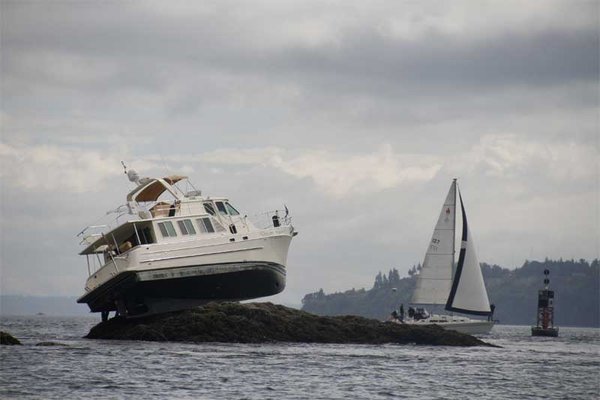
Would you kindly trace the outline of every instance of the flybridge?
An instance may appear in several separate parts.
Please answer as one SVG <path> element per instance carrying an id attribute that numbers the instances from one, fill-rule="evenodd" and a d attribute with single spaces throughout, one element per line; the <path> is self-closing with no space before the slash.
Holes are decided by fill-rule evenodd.
<path id="1" fill-rule="evenodd" d="M 182 196 L 181 191 L 177 190 L 175 184 L 183 180 L 187 180 L 186 176 L 173 175 L 162 178 L 153 179 L 151 178 L 144 178 L 138 181 L 138 186 L 127 195 L 127 201 L 132 202 L 148 202 L 155 201 L 166 191 L 176 198 L 180 198 Z"/>
<path id="2" fill-rule="evenodd" d="M 135 233 L 136 242 L 142 244 L 154 243 L 152 235 L 144 231 L 150 221 L 165 218 L 191 216 L 198 216 L 205 217 L 200 224 L 199 230 L 203 232 L 223 232 L 228 224 L 232 230 L 238 230 L 231 219 L 241 215 L 230 203 L 228 199 L 223 197 L 211 198 L 203 198 L 198 190 L 188 181 L 186 176 L 175 175 L 162 178 L 146 178 L 138 179 L 137 174 L 130 171 L 128 175 L 132 180 L 132 174 L 138 186 L 127 195 L 127 204 L 106 214 L 116 213 L 116 228 L 112 229 L 110 224 L 88 226 L 79 234 L 82 238 L 82 243 L 88 246 L 79 254 L 88 254 L 105 251 L 106 246 L 114 246 L 119 248 L 124 236 L 128 236 L 128 233 Z M 176 236 L 171 229 L 172 224 L 158 224 L 159 229 L 168 237 Z M 182 227 L 186 234 L 196 230 L 189 222 L 184 220 Z M 187 186 L 192 187 L 192 191 L 183 191 L 175 185 L 184 180 Z M 124 216 L 128 219 L 125 223 L 119 221 Z M 247 226 L 248 222 L 245 215 L 243 224 Z"/>

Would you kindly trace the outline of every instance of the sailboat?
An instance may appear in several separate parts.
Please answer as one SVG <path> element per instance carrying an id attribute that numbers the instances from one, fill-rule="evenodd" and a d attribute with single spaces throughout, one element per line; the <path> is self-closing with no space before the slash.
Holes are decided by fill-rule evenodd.
<path id="1" fill-rule="evenodd" d="M 412 302 L 413 306 L 409 308 L 407 318 L 401 317 L 403 323 L 422 325 L 436 324 L 444 328 L 470 334 L 482 334 L 489 333 L 493 326 L 493 310 L 494 306 L 490 304 L 468 223 L 463 202 L 456 179 L 454 179 L 445 200 L 426 253 L 422 268 L 418 276 Z M 458 193 L 462 217 L 462 230 L 461 247 L 457 264 L 454 270 L 456 218 L 456 199 Z M 429 314 L 423 306 L 442 306 L 451 314 Z M 456 313 L 483 317 L 487 319 L 475 319 L 460 315 L 453 315 Z"/>

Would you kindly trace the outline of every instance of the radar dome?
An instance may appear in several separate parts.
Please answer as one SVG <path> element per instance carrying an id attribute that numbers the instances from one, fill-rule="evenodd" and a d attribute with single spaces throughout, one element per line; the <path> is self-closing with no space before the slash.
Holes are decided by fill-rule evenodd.
<path id="1" fill-rule="evenodd" d="M 128 179 L 132 182 L 137 183 L 135 184 L 139 183 L 139 176 L 137 172 L 134 170 L 132 169 L 127 172 Z"/>

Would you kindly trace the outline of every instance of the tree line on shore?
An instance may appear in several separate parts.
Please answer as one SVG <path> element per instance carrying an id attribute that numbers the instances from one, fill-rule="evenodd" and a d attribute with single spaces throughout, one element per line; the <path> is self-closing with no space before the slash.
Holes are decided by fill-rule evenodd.
<path id="1" fill-rule="evenodd" d="M 522 266 L 512 270 L 495 265 L 482 263 L 481 267 L 490 300 L 496 307 L 494 317 L 504 324 L 534 324 L 536 319 L 537 296 L 538 290 L 543 288 L 544 270 L 550 270 L 550 289 L 555 290 L 555 323 L 560 326 L 579 326 L 600 327 L 600 263 L 598 259 L 589 262 L 583 259 L 577 260 L 547 260 L 541 261 L 525 261 Z M 383 320 L 402 304 L 406 307 L 410 302 L 416 282 L 416 277 L 421 268 L 421 264 L 410 267 L 407 276 L 401 278 L 398 269 L 392 268 L 386 273 L 379 272 L 375 278 L 373 287 L 369 289 L 353 289 L 342 292 L 327 294 L 322 290 L 305 295 L 302 300 L 303 310 L 321 315 L 356 315 Z"/>

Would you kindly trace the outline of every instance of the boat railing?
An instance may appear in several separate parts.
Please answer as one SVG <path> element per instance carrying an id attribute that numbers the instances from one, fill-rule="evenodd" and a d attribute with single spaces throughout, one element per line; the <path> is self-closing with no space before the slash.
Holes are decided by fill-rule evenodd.
<path id="1" fill-rule="evenodd" d="M 87 246 L 95 241 L 103 235 L 125 222 L 134 220 L 149 219 L 154 217 L 153 209 L 161 210 L 166 209 L 167 216 L 169 211 L 169 205 L 164 205 L 161 203 L 157 203 L 148 211 L 140 207 L 135 213 L 130 213 L 129 209 L 126 205 L 122 205 L 113 210 L 108 211 L 107 213 L 96 221 L 95 225 L 90 225 L 84 228 L 77 236 L 82 238 L 79 244 Z"/>
<path id="2" fill-rule="evenodd" d="M 267 229 L 282 226 L 287 226 L 291 225 L 292 218 L 287 210 L 278 209 L 264 212 L 259 214 L 248 216 L 248 218 L 253 225 L 260 229 Z"/>
<path id="3" fill-rule="evenodd" d="M 124 206 L 119 207 L 106 213 L 96 224 L 85 227 L 77 236 L 82 238 L 79 245 L 88 246 L 110 231 L 115 227 L 121 225 L 124 221 L 121 219 L 125 216 L 128 221 L 158 218 L 176 215 L 180 205 L 171 203 L 161 202 L 156 202 L 150 207 L 138 208 L 135 213 L 129 213 L 129 209 Z M 245 217 L 257 228 L 261 230 L 291 225 L 292 219 L 287 209 L 276 209 Z"/>
<path id="4" fill-rule="evenodd" d="M 81 238 L 80 245 L 89 245 L 95 242 L 98 238 L 103 236 L 104 233 L 110 230 L 110 225 L 106 224 L 100 225 L 91 225 L 84 228 L 77 236 Z"/>

